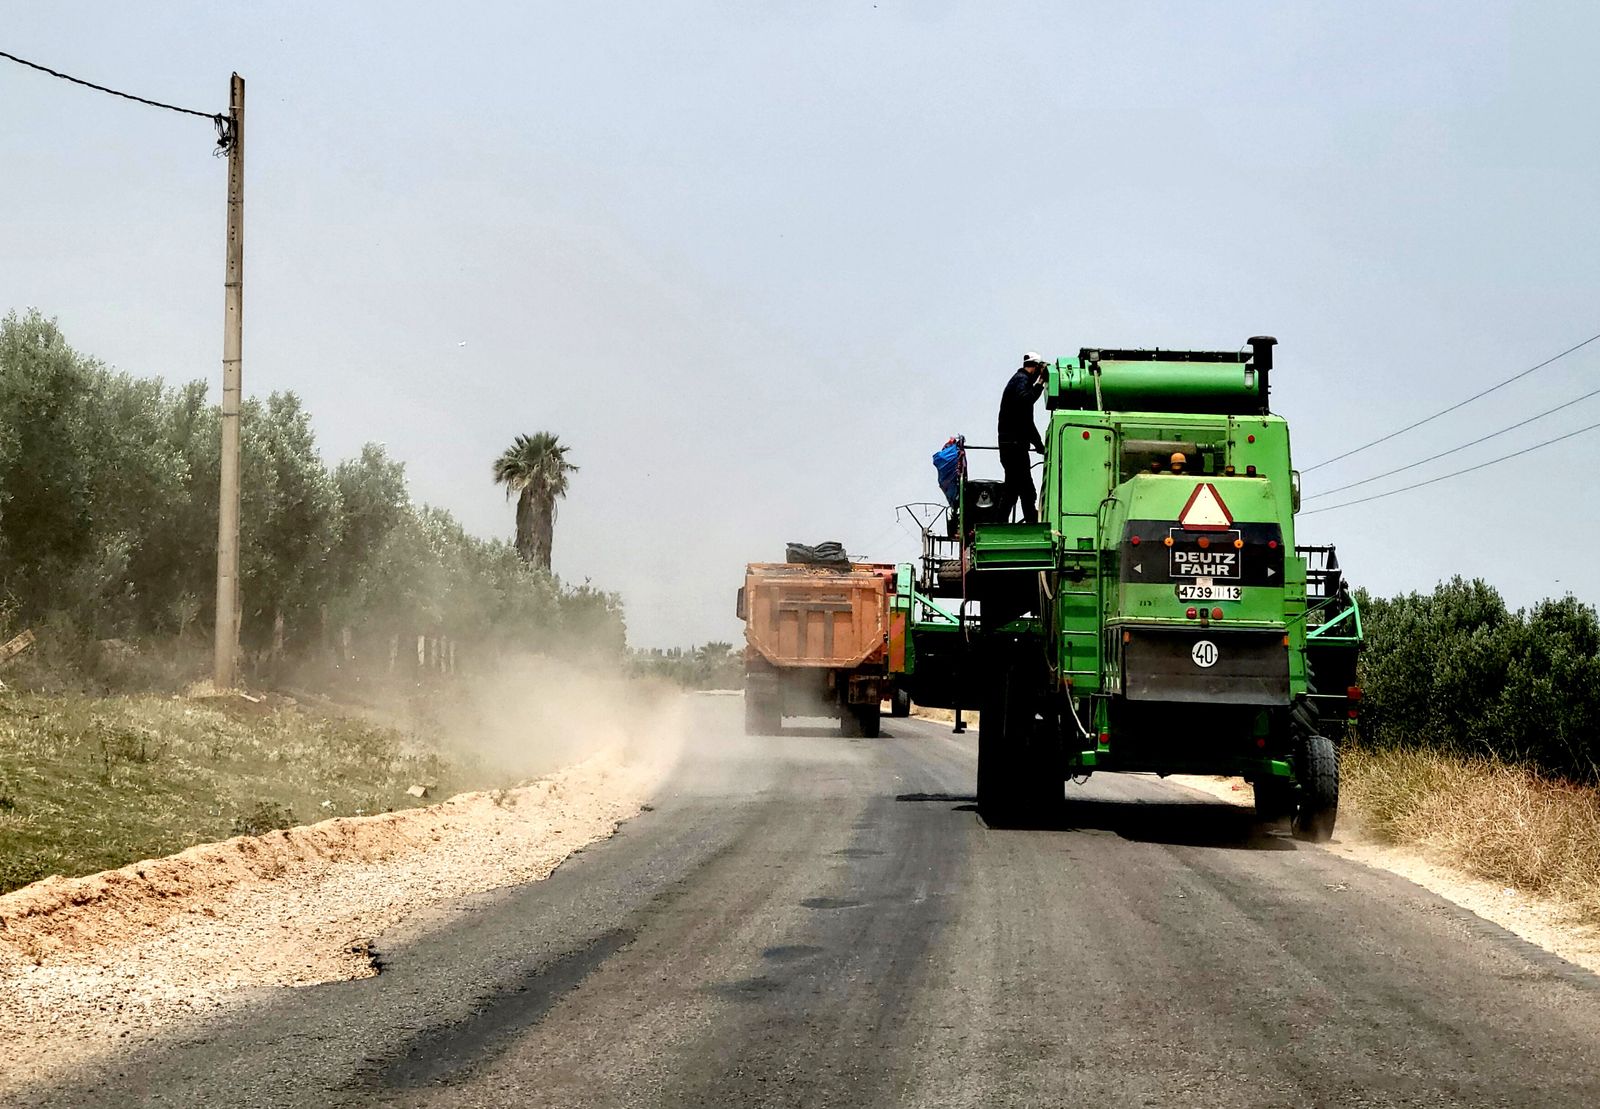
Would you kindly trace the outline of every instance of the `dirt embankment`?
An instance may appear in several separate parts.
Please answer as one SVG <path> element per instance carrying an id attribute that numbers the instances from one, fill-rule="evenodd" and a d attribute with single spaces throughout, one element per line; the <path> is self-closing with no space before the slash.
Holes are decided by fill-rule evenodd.
<path id="1" fill-rule="evenodd" d="M 0 897 L 0 1055 L 6 1058 L 0 1093 L 39 1081 L 58 1067 L 92 1061 L 115 1045 L 244 998 L 254 988 L 303 985 L 375 974 L 371 940 L 396 923 L 444 900 L 547 876 L 576 849 L 605 836 L 638 812 L 676 755 L 670 743 L 645 749 L 611 750 L 516 789 L 468 793 L 434 806 L 374 816 L 337 818 L 314 825 L 194 847 L 175 855 L 81 878 L 53 878 Z"/>
<path id="2" fill-rule="evenodd" d="M 953 724 L 956 715 L 953 710 L 912 705 L 911 716 L 936 722 Z M 970 728 L 974 730 L 978 728 L 981 718 L 980 712 L 976 710 L 963 712 L 963 722 Z"/>

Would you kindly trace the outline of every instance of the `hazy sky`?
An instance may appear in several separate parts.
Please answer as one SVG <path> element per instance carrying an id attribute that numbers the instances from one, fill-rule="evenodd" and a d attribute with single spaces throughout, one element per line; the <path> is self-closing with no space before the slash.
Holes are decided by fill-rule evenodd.
<path id="1" fill-rule="evenodd" d="M 248 79 L 244 386 L 302 394 L 330 461 L 379 440 L 406 464 L 415 498 L 447 507 L 480 535 L 510 535 L 514 514 L 489 479 L 489 462 L 518 432 L 556 431 L 581 467 L 556 527 L 555 568 L 624 593 L 636 646 L 737 638 L 733 596 L 745 560 L 781 557 L 785 540 L 842 539 L 853 553 L 905 560 L 916 550 L 893 506 L 938 497 L 929 456 L 952 432 L 991 442 L 999 391 L 1024 349 L 1068 356 L 1084 345 L 1236 348 L 1254 333 L 1280 338 L 1273 407 L 1290 419 L 1302 469 L 1477 390 L 1600 331 L 1600 97 L 1592 57 L 1600 9 L 1590 5 L 879 3 L 435 4 L 0 3 L 0 49 L 112 86 L 202 110 L 224 109 L 230 70 Z M 0 310 L 37 305 L 83 350 L 132 373 L 219 379 L 224 173 L 208 123 L 108 98 L 0 61 Z M 1598 600 L 1597 432 L 1452 482 L 1303 520 L 1301 541 L 1336 541 L 1352 578 L 1382 592 L 1428 587 L 1451 573 L 1485 576 L 1518 605 L 1567 590 Z M 1305 476 L 1306 494 L 1408 463 L 1600 386 L 1600 343 L 1420 431 Z M 1600 420 L 1600 398 L 1404 476 L 1441 474 Z"/>

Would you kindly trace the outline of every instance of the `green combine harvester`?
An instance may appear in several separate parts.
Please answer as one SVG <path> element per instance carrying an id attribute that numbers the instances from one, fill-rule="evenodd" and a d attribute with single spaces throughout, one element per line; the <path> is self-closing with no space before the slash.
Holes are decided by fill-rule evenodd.
<path id="1" fill-rule="evenodd" d="M 1294 519 L 1299 497 L 1287 425 L 1268 405 L 1274 338 L 1257 337 L 1241 352 L 1088 349 L 1049 368 L 1040 524 L 1007 523 L 1001 482 L 962 478 L 946 529 L 925 528 L 922 564 L 900 566 L 894 623 L 903 633 L 896 683 L 921 705 L 980 711 L 978 806 L 991 825 L 1035 821 L 1063 802 L 1065 780 L 1102 771 L 1239 775 L 1251 783 L 1262 820 L 1290 818 L 1298 837 L 1320 841 L 1331 837 L 1338 803 L 1337 737 L 1356 714 L 1360 614 L 1331 547 L 1296 547 Z"/>

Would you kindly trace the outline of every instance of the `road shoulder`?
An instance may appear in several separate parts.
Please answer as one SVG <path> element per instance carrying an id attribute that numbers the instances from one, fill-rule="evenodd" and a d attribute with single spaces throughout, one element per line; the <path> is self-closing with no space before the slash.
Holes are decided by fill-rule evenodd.
<path id="1" fill-rule="evenodd" d="M 1488 882 L 1431 859 L 1420 852 L 1377 842 L 1361 834 L 1359 824 L 1347 819 L 1325 850 L 1357 863 L 1395 874 L 1568 962 L 1600 976 L 1600 929 L 1582 922 L 1570 908 L 1558 902 Z M 1241 779 L 1210 776 L 1173 775 L 1166 781 L 1244 807 L 1254 806 L 1251 788 Z"/>
<path id="2" fill-rule="evenodd" d="M 81 1067 L 258 996 L 266 989 L 356 979 L 377 973 L 371 940 L 396 924 L 452 899 L 546 877 L 577 850 L 609 835 L 641 809 L 664 773 L 664 766 L 607 752 L 516 789 L 464 794 L 437 805 L 367 818 L 343 818 L 259 837 L 242 837 L 96 875 L 43 882 L 0 898 L 0 1050 L 9 1061 L 0 1082 L 0 1096 L 47 1080 L 64 1069 Z"/>

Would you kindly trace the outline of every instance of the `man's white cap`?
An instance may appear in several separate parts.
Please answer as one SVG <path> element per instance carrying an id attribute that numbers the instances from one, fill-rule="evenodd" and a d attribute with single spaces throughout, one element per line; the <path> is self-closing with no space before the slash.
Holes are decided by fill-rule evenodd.
<path id="1" fill-rule="evenodd" d="M 1044 364 L 1044 362 L 1036 352 L 1028 352 L 1023 355 L 1022 361 L 1022 365 L 1037 364 Z"/>

